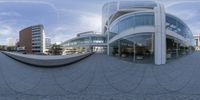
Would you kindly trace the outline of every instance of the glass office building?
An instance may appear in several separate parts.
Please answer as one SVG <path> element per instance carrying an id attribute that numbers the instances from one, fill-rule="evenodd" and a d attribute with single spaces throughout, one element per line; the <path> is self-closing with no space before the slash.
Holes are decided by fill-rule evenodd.
<path id="1" fill-rule="evenodd" d="M 162 4 L 151 1 L 118 1 L 116 2 L 111 2 L 107 3 L 103 6 L 102 13 L 102 35 L 96 35 L 88 34 L 84 36 L 85 32 L 80 34 L 76 37 L 63 43 L 64 47 L 75 47 L 79 48 L 82 47 L 87 48 L 91 51 L 94 46 L 102 46 L 108 55 L 116 57 L 125 60 L 133 62 L 146 63 L 165 64 L 169 60 L 178 58 L 189 54 L 193 52 L 195 43 L 192 33 L 189 28 L 182 20 L 175 16 L 165 12 L 165 8 Z"/>
<path id="2" fill-rule="evenodd" d="M 117 2 L 112 2 L 108 3 L 103 6 L 102 17 L 102 24 L 103 22 L 102 30 L 103 34 L 107 37 L 107 54 L 126 60 L 136 62 L 146 63 L 165 64 L 168 60 L 181 57 L 190 53 L 194 51 L 194 45 L 195 41 L 194 41 L 192 33 L 186 24 L 182 20 L 177 17 L 170 14 L 166 13 L 163 5 L 152 1 L 121 1 Z"/>
<path id="3" fill-rule="evenodd" d="M 102 34 L 96 34 L 98 33 L 93 31 L 90 31 L 86 32 L 78 33 L 76 37 L 66 41 L 61 44 L 64 48 L 64 52 L 62 53 L 67 54 L 81 53 L 90 52 L 102 52 L 106 51 L 106 39 L 104 35 Z"/>

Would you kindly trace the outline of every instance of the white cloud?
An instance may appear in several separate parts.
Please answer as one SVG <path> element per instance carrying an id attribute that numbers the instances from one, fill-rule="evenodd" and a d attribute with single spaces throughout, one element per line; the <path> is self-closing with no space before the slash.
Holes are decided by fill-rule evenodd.
<path id="1" fill-rule="evenodd" d="M 89 30 L 96 31 L 100 32 L 101 30 L 101 15 L 95 14 L 85 14 L 87 15 L 83 15 L 79 18 L 80 22 L 80 28 L 82 28 L 82 30 L 87 31 L 91 31 Z"/>
<path id="2" fill-rule="evenodd" d="M 195 34 L 200 34 L 200 30 L 199 25 L 200 27 L 200 22 L 195 22 L 197 23 L 193 23 L 189 25 L 190 28 L 194 35 Z"/>
<path id="3" fill-rule="evenodd" d="M 64 9 L 60 9 L 60 12 L 67 15 L 70 14 L 74 14 L 77 16 L 72 19 L 74 19 L 78 21 L 79 22 L 74 24 L 77 24 L 74 26 L 78 27 L 77 30 L 79 27 L 79 31 L 81 29 L 83 31 L 91 31 L 91 30 L 100 32 L 101 30 L 101 14 L 97 13 L 88 12 L 86 11 L 76 10 Z"/>
<path id="4" fill-rule="evenodd" d="M 54 31 L 56 34 L 62 33 L 66 33 L 65 32 L 67 28 L 68 27 L 63 26 L 59 26 L 55 28 Z"/>
<path id="5" fill-rule="evenodd" d="M 187 21 L 188 20 L 192 19 L 197 16 L 198 16 L 198 12 L 200 11 L 194 10 L 189 10 L 191 9 L 185 10 L 187 9 L 181 10 L 176 10 L 172 9 L 174 10 L 169 10 L 170 13 L 174 15 L 175 15 L 183 20 Z M 186 14 L 187 14 L 187 15 L 186 16 Z"/>
<path id="6" fill-rule="evenodd" d="M 63 42 L 67 40 L 72 38 L 73 37 L 75 36 L 72 34 L 67 34 L 67 32 L 64 33 L 58 34 L 54 36 L 51 36 L 52 43 L 58 43 Z"/>
<path id="7" fill-rule="evenodd" d="M 62 24 L 57 26 L 57 27 L 52 30 L 54 31 L 52 31 L 54 35 L 51 35 L 52 41 L 54 43 L 63 41 L 61 42 L 63 42 L 76 36 L 77 33 L 88 31 L 95 31 L 100 32 L 101 30 L 101 15 L 94 13 L 87 12 L 81 11 L 72 10 L 64 9 L 60 9 L 61 13 L 68 15 L 69 14 L 74 14 L 78 16 L 74 17 L 73 16 L 73 20 L 77 20 L 75 22 L 71 21 L 68 21 Z"/>
<path id="8" fill-rule="evenodd" d="M 59 26 L 58 26 L 51 31 L 53 32 L 49 34 L 49 38 L 50 36 L 51 38 L 52 43 L 56 43 L 63 42 L 75 36 L 75 34 L 68 33 L 73 31 L 72 30 L 73 28 L 69 26 L 65 25 L 61 25 Z"/>
<path id="9" fill-rule="evenodd" d="M 18 17 L 22 15 L 16 12 L 0 12 L 0 16 L 13 16 L 11 17 L 15 16 L 13 17 Z"/>
<path id="10" fill-rule="evenodd" d="M 15 45 L 14 44 L 13 38 L 12 37 L 8 37 L 6 40 L 6 45 L 11 46 Z"/>
<path id="11" fill-rule="evenodd" d="M 0 44 L 6 45 L 7 44 L 7 40 L 11 38 L 13 39 L 13 40 L 17 38 L 16 33 L 15 35 L 16 31 L 17 30 L 13 30 L 15 29 L 10 25 L 6 23 L 2 22 L 0 22 Z"/>
<path id="12" fill-rule="evenodd" d="M 6 41 L 7 40 L 9 40 L 9 38 L 13 38 L 13 40 L 16 40 L 18 38 L 19 30 L 20 30 L 25 27 L 31 25 L 33 25 L 33 20 L 26 19 L 26 16 L 29 16 L 27 15 L 21 15 L 20 11 L 16 10 L 17 12 L 13 8 L 24 4 L 40 4 L 50 7 L 48 8 L 52 8 L 51 10 L 52 12 L 52 10 L 56 12 L 56 16 L 58 20 L 59 16 L 59 13 L 57 13 L 57 8 L 53 3 L 39 0 L 35 1 L 31 0 L 0 0 L 0 4 L 5 4 L 5 3 L 10 5 L 11 10 L 8 9 L 4 11 L 2 10 L 0 13 L 0 45 L 3 44 L 3 45 L 7 44 Z M 12 8 L 12 4 L 17 4 L 19 5 L 15 6 Z M 16 19 L 15 17 L 23 17 L 20 19 L 21 18 Z M 31 9 L 26 9 L 26 8 L 24 9 L 29 10 Z M 22 8 L 21 10 L 23 10 Z"/>
<path id="13" fill-rule="evenodd" d="M 169 8 L 175 5 L 183 3 L 199 3 L 200 1 L 198 0 L 170 0 L 172 1 L 168 0 L 165 0 L 165 4 L 166 6 L 164 7 Z M 161 1 L 162 2 L 161 0 L 157 0 L 157 1 Z"/>
<path id="14" fill-rule="evenodd" d="M 10 26 L 2 24 L 1 22 L 0 25 L 1 23 L 0 28 L 0 35 L 3 36 L 7 36 L 12 34 L 13 32 L 12 28 Z"/>
<path id="15" fill-rule="evenodd" d="M 167 11 L 174 15 L 175 15 L 183 20 L 188 25 L 191 30 L 193 34 L 199 34 L 200 32 L 200 27 L 199 29 L 200 24 L 199 20 L 196 19 L 199 19 L 199 12 L 198 8 L 199 9 L 197 5 L 194 6 L 190 8 L 187 6 L 190 6 L 194 4 L 198 4 L 199 6 L 200 2 L 199 0 L 178 0 L 170 3 L 169 3 L 166 5 Z M 172 9 L 175 8 L 178 7 L 178 9 Z M 179 5 L 182 4 L 184 5 Z"/>

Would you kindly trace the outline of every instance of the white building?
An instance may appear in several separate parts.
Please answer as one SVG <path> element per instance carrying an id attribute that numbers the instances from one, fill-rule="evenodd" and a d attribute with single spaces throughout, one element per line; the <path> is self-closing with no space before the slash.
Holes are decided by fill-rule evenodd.
<path id="1" fill-rule="evenodd" d="M 200 34 L 198 35 L 194 35 L 195 43 L 195 50 L 198 51 L 200 50 Z"/>
<path id="2" fill-rule="evenodd" d="M 166 64 L 170 59 L 178 58 L 191 53 L 194 51 L 194 46 L 195 42 L 192 33 L 186 23 L 185 23 L 179 18 L 166 12 L 164 5 L 153 1 L 117 1 L 113 2 L 106 3 L 103 7 L 102 12 L 102 38 L 105 38 L 104 42 L 97 44 L 102 47 L 106 47 L 107 55 L 113 56 L 125 60 L 134 62 L 147 63 L 153 63 L 158 65 L 162 64 Z M 83 46 L 86 47 L 86 46 L 93 47 L 93 44 L 90 44 L 90 38 L 93 34 L 90 34 L 86 36 L 80 35 L 73 39 L 67 41 L 62 44 L 64 47 L 73 46 L 78 48 Z M 98 35 L 91 38 L 99 37 Z M 85 34 L 84 32 L 80 34 Z"/>
<path id="3" fill-rule="evenodd" d="M 32 52 L 35 53 L 33 52 L 38 53 L 36 52 L 41 53 L 45 53 L 45 34 L 43 25 L 37 25 L 35 26 L 31 26 L 32 32 Z"/>
<path id="4" fill-rule="evenodd" d="M 81 53 L 82 52 L 92 52 L 90 51 L 97 52 L 103 52 L 106 46 L 105 40 L 106 40 L 105 36 L 103 34 L 99 34 L 96 32 L 92 31 L 88 31 L 86 32 L 78 33 L 76 37 L 66 41 L 60 44 L 64 47 L 64 53 L 69 53 L 69 52 L 73 53 L 77 52 Z"/>
<path id="5" fill-rule="evenodd" d="M 179 18 L 166 12 L 164 5 L 156 2 L 150 1 L 120 1 L 116 2 L 112 2 L 108 3 L 103 6 L 102 25 L 103 23 L 102 31 L 107 37 L 107 55 L 117 56 L 124 59 L 135 62 L 153 62 L 156 64 L 164 64 L 170 59 L 177 58 L 190 53 L 194 50 L 194 40 L 193 35 L 186 23 L 185 23 Z"/>
<path id="6" fill-rule="evenodd" d="M 51 47 L 51 38 L 49 37 L 45 37 L 45 45 L 46 47 L 45 48 L 47 52 Z"/>
<path id="7" fill-rule="evenodd" d="M 6 39 L 7 45 L 8 46 L 14 46 L 13 38 L 8 38 Z"/>

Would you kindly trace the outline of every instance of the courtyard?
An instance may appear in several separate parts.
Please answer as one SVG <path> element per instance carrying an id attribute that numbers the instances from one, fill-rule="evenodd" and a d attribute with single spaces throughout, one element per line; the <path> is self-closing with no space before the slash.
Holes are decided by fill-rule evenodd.
<path id="1" fill-rule="evenodd" d="M 102 54 L 94 54 L 76 63 L 56 68 L 42 68 L 29 65 L 16 61 L 12 59 L 1 53 L 0 54 L 0 100 L 9 100 L 13 99 L 18 100 L 73 100 L 132 100 L 189 100 L 196 100 L 200 99 L 200 78 L 199 80 L 200 72 L 200 62 L 197 60 L 200 59 L 200 53 L 198 52 L 193 53 L 193 54 L 171 61 L 164 65 L 144 64 L 135 63 L 124 61 L 120 59 Z"/>

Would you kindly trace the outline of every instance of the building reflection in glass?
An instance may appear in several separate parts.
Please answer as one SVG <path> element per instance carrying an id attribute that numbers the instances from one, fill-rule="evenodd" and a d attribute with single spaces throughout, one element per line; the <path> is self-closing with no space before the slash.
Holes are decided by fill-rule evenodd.
<path id="1" fill-rule="evenodd" d="M 120 58 L 121 59 L 128 61 L 142 63 L 154 63 L 154 33 L 138 33 L 133 35 L 127 36 L 118 40 L 114 42 L 110 45 L 112 50 L 112 55 Z"/>

